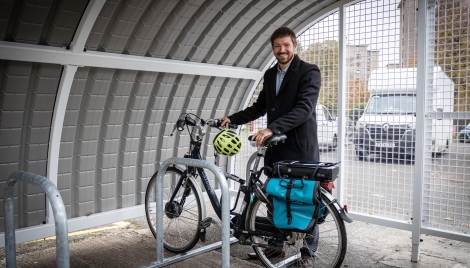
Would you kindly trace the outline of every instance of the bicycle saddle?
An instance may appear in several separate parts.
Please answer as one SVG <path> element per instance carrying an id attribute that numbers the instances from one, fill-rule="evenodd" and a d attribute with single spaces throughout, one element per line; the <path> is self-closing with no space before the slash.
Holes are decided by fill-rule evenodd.
<path id="1" fill-rule="evenodd" d="M 282 142 L 283 143 L 286 138 L 287 138 L 285 134 L 273 134 L 273 135 L 265 139 L 263 143 L 263 146 L 267 147 L 271 147 L 276 145 L 280 142 Z M 252 141 L 252 135 L 248 137 L 249 142 L 250 141 Z"/>

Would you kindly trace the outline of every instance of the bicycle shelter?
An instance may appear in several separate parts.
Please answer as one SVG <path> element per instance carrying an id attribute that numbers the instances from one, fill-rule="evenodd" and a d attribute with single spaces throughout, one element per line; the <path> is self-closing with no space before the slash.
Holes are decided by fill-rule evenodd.
<path id="1" fill-rule="evenodd" d="M 288 26 L 296 32 L 300 44 L 298 53 L 301 59 L 317 64 L 322 71 L 322 86 L 319 102 L 330 110 L 335 117 L 322 122 L 338 124 L 333 130 L 325 128 L 324 138 L 334 130 L 338 140 L 325 141 L 331 148 L 321 154 L 321 161 L 342 161 L 341 181 L 337 185 L 338 200 L 348 205 L 354 220 L 412 232 L 413 261 L 419 261 L 420 236 L 426 234 L 470 243 L 470 143 L 464 143 L 462 128 L 470 123 L 470 105 L 468 77 L 468 20 L 469 0 L 395 0 L 391 1 L 349 0 L 262 1 L 206 0 L 184 1 L 64 0 L 28 1 L 12 0 L 0 3 L 0 174 L 8 174 L 20 170 L 44 176 L 56 186 L 64 203 L 69 232 L 77 231 L 144 216 L 144 203 L 146 185 L 163 160 L 184 152 L 188 136 L 169 139 L 170 124 L 181 111 L 192 113 L 204 118 L 219 118 L 248 107 L 251 96 L 256 97 L 264 73 L 275 62 L 269 37 L 277 27 Z M 394 124 L 416 130 L 416 161 L 404 165 L 388 154 L 370 161 L 359 160 L 354 142 L 345 138 L 347 119 L 357 106 L 361 110 L 369 99 L 368 75 L 378 67 L 388 69 L 416 67 L 416 123 Z M 14 199 L 19 205 L 15 206 L 16 243 L 53 236 L 55 232 L 52 208 L 45 193 L 30 184 L 18 184 Z M 433 68 L 437 63 L 455 83 L 452 97 L 443 97 L 434 92 Z M 221 159 L 220 169 L 243 177 L 247 155 L 242 152 L 234 159 Z M 201 150 L 211 162 L 213 131 L 204 140 Z M 6 230 L 2 230 L 6 217 L 0 214 L 0 248 L 5 246 Z M 373 124 L 376 131 L 393 133 L 387 124 Z M 440 143 L 448 147 L 444 153 L 434 153 L 434 146 Z M 435 107 L 436 100 L 454 101 Z M 450 132 L 451 138 L 432 138 Z M 0 181 L 0 189 L 8 183 L 3 177 Z M 445 79 L 440 79 L 437 86 L 446 85 Z M 262 128 L 253 123 L 251 131 Z M 0 196 L 0 202 L 6 202 L 6 196 Z"/>

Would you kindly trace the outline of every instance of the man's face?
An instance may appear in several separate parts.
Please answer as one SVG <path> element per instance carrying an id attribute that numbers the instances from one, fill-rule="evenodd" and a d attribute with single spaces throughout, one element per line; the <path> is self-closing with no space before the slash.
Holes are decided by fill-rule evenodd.
<path id="1" fill-rule="evenodd" d="M 294 55 L 294 51 L 296 50 L 297 46 L 298 45 L 294 45 L 290 37 L 288 36 L 284 37 L 276 38 L 273 43 L 273 53 L 280 64 L 286 64 L 290 62 L 293 59 Z"/>

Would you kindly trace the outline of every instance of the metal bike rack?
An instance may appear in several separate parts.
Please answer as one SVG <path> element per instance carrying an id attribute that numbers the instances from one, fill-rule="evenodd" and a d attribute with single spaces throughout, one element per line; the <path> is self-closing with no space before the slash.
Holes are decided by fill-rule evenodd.
<path id="1" fill-rule="evenodd" d="M 56 263 L 57 267 L 62 267 L 66 268 L 70 267 L 70 260 L 68 238 L 67 216 L 64 204 L 60 194 L 56 186 L 48 179 L 42 176 L 26 172 L 14 172 L 8 178 L 6 187 L 4 191 L 4 209 L 5 233 L 6 268 L 16 267 L 16 243 L 15 236 L 14 213 L 14 186 L 17 181 L 21 181 L 33 184 L 42 188 L 45 192 L 52 207 L 55 222 L 56 240 Z"/>
<path id="2" fill-rule="evenodd" d="M 222 171 L 214 164 L 203 160 L 184 158 L 178 158 L 174 157 L 166 160 L 162 163 L 156 178 L 156 218 L 157 232 L 156 243 L 157 261 L 145 267 L 162 267 L 194 256 L 217 248 L 222 247 L 222 267 L 230 268 L 230 243 L 237 241 L 236 238 L 230 239 L 230 198 L 226 178 Z M 175 256 L 170 258 L 164 259 L 163 232 L 163 180 L 166 169 L 170 166 L 176 164 L 204 168 L 210 170 L 218 180 L 221 188 L 222 198 L 222 241 L 214 243 L 210 245 L 181 254 Z"/>

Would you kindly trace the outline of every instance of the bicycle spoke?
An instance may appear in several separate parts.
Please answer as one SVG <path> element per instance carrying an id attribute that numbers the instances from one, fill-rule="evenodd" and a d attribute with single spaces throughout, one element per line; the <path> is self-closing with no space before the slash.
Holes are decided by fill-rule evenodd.
<path id="1" fill-rule="evenodd" d="M 329 214 L 328 221 L 318 225 L 317 229 L 310 234 L 306 234 L 294 232 L 287 232 L 285 231 L 281 233 L 292 235 L 288 241 L 281 242 L 269 237 L 253 236 L 251 238 L 253 243 L 262 245 L 262 247 L 253 247 L 266 267 L 298 267 L 302 265 L 301 257 L 303 256 L 304 252 L 306 257 L 311 256 L 315 258 L 316 267 L 338 267 L 344 258 L 346 250 L 346 236 L 344 224 L 333 204 L 327 207 Z M 250 230 L 269 228 L 275 228 L 272 220 L 267 217 L 268 211 L 264 203 L 257 199 L 249 212 L 247 223 Z M 275 256 L 265 255 L 265 246 L 269 245 L 282 248 L 282 255 Z M 318 231 L 318 237 L 312 233 Z M 306 248 L 309 252 L 305 252 Z"/>
<path id="2" fill-rule="evenodd" d="M 183 222 L 194 222 L 198 223 L 198 222 L 197 218 L 192 218 L 181 216 L 175 218 L 173 219 L 169 219 L 171 220 L 175 220 L 177 219 Z M 183 221 L 186 220 L 188 221 Z"/>
<path id="3" fill-rule="evenodd" d="M 198 228 L 201 217 L 201 206 L 200 199 L 191 180 L 186 182 L 192 194 L 185 198 L 187 202 L 181 205 L 181 201 L 187 188 L 181 187 L 175 195 L 172 203 L 167 203 L 176 188 L 165 186 L 163 198 L 163 240 L 165 249 L 175 253 L 182 253 L 187 251 L 193 247 L 199 241 L 198 232 Z M 154 236 L 156 236 L 156 215 L 155 189 L 156 173 L 147 186 L 145 204 L 147 220 Z M 176 183 L 181 176 L 183 176 L 183 172 L 174 167 L 168 167 L 164 178 L 165 182 L 171 180 L 172 183 Z"/>

